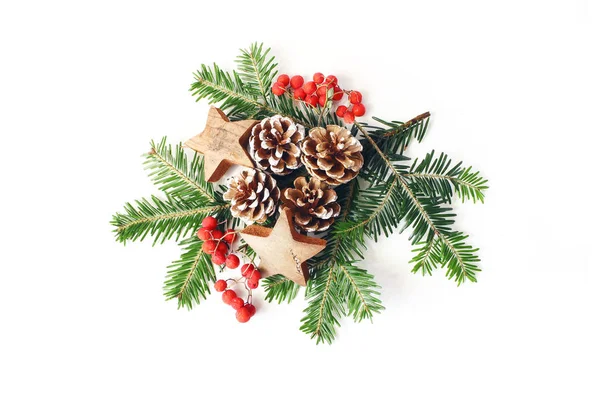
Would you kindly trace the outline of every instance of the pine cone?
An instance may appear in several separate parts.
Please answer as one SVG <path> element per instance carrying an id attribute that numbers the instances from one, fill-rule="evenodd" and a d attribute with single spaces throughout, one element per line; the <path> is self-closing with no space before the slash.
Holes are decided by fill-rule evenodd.
<path id="1" fill-rule="evenodd" d="M 310 130 L 307 137 L 302 143 L 302 161 L 311 175 L 331 185 L 337 185 L 349 182 L 356 176 L 363 165 L 364 160 L 362 154 L 362 145 L 348 130 L 343 127 L 332 125 L 327 125 L 327 128 L 317 127 Z"/>
<path id="2" fill-rule="evenodd" d="M 284 118 L 278 114 L 269 118 L 265 118 L 258 124 L 253 127 L 249 141 L 251 155 L 260 169 L 279 175 L 287 175 L 302 165 L 300 159 L 301 152 L 299 147 L 299 143 L 305 136 L 305 129 L 302 125 L 296 124 L 288 118 Z"/>
<path id="3" fill-rule="evenodd" d="M 223 198 L 231 202 L 231 212 L 233 216 L 238 217 L 248 223 L 256 222 L 261 223 L 274 213 L 280 196 L 280 192 L 275 180 L 269 175 L 257 170 L 244 170 L 237 176 L 230 178 L 228 185 L 229 187 L 228 191 L 224 193 Z"/>
<path id="4" fill-rule="evenodd" d="M 302 230 L 309 232 L 322 231 L 327 230 L 334 221 L 334 217 L 339 215 L 341 207 L 336 201 L 337 197 L 335 190 L 331 189 L 326 183 L 313 177 L 308 183 L 304 177 L 297 177 L 294 182 L 294 188 L 288 188 L 284 190 L 282 200 L 283 204 L 293 212 L 294 220 L 295 225 Z"/>

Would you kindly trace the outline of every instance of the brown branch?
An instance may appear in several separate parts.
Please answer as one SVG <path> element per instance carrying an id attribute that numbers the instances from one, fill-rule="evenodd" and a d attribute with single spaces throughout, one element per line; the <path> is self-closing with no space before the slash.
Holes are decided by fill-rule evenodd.
<path id="1" fill-rule="evenodd" d="M 392 136 L 401 132 L 405 130 L 411 126 L 420 122 L 430 117 L 430 113 L 429 112 L 425 112 L 411 119 L 400 126 L 400 127 L 390 131 L 382 136 L 387 137 Z"/>

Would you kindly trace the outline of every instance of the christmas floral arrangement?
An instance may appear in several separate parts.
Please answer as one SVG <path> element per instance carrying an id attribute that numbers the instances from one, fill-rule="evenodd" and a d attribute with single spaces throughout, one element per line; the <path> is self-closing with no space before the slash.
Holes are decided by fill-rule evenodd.
<path id="1" fill-rule="evenodd" d="M 112 217 L 117 240 L 123 243 L 152 237 L 155 244 L 172 238 L 181 242 L 182 256 L 169 266 L 164 290 L 167 299 L 177 299 L 178 305 L 190 308 L 204 300 L 213 288 L 234 311 L 238 322 L 247 322 L 257 313 L 252 291 L 262 285 L 265 301 L 290 302 L 304 285 L 307 304 L 300 328 L 319 342 L 332 342 L 341 317 L 348 316 L 360 322 L 383 310 L 378 286 L 363 260 L 368 238 L 375 242 L 408 229 L 414 249 L 412 272 L 430 274 L 437 268 L 445 268 L 447 277 L 456 282 L 475 281 L 480 262 L 476 249 L 467 243 L 467 235 L 452 228 L 455 216 L 450 205 L 454 198 L 483 202 L 487 181 L 471 168 L 452 162 L 446 154 L 427 153 L 422 159 L 412 160 L 404 154 L 412 141 L 422 141 L 431 115 L 427 112 L 405 122 L 387 121 L 373 117 L 376 126 L 356 119 L 366 115 L 361 92 L 346 88 L 334 75 L 314 74 L 311 81 L 300 76 L 278 75 L 277 65 L 263 45 L 254 44 L 237 56 L 238 71 L 227 72 L 215 65 L 201 66 L 190 89 L 197 100 L 206 99 L 211 105 L 205 129 L 182 145 L 168 146 L 166 139 L 152 143 L 143 163 L 162 194 L 126 204 L 125 209 Z M 225 176 L 233 165 L 239 166 L 229 178 Z M 224 271 L 236 274 L 226 280 Z"/>

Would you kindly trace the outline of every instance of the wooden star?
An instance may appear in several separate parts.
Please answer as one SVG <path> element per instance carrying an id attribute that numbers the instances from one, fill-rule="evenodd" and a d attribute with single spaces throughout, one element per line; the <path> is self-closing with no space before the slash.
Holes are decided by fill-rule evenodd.
<path id="1" fill-rule="evenodd" d="M 254 165 L 246 150 L 246 146 L 251 129 L 259 121 L 253 120 L 246 120 L 230 122 L 226 115 L 218 108 L 210 107 L 206 126 L 203 132 L 193 137 L 184 143 L 186 146 L 204 155 L 204 168 L 207 181 L 212 182 L 218 181 L 227 171 L 233 165 L 237 165 L 254 168 Z"/>
<path id="2" fill-rule="evenodd" d="M 263 277 L 279 274 L 283 275 L 302 286 L 306 286 L 306 282 L 308 278 L 308 270 L 305 262 L 325 248 L 326 240 L 306 236 L 297 232 L 293 226 L 292 212 L 287 208 L 282 210 L 279 218 L 272 229 L 256 225 L 249 226 L 240 232 L 242 237 L 248 244 L 260 257 L 259 269 Z"/>

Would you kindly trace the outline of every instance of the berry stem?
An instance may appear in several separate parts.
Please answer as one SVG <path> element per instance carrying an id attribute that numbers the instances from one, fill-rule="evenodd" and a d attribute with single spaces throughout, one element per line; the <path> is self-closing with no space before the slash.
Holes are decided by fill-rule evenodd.
<path id="1" fill-rule="evenodd" d="M 214 251 L 212 252 L 214 253 L 218 247 L 219 244 L 223 241 L 226 236 L 230 235 L 234 235 L 238 233 L 237 231 L 231 231 L 233 232 L 228 232 L 223 235 L 220 239 L 217 239 L 217 243 Z M 228 247 L 229 249 L 230 247 L 230 246 L 228 242 L 225 242 Z M 212 237 L 212 231 L 211 233 L 211 239 Z M 213 240 L 215 240 L 214 237 Z"/>
<path id="2" fill-rule="evenodd" d="M 326 93 L 326 99 L 325 103 L 320 112 L 318 121 L 317 126 L 320 126 L 325 112 L 327 109 L 327 105 L 330 100 L 328 96 L 329 92 L 328 90 Z"/>

